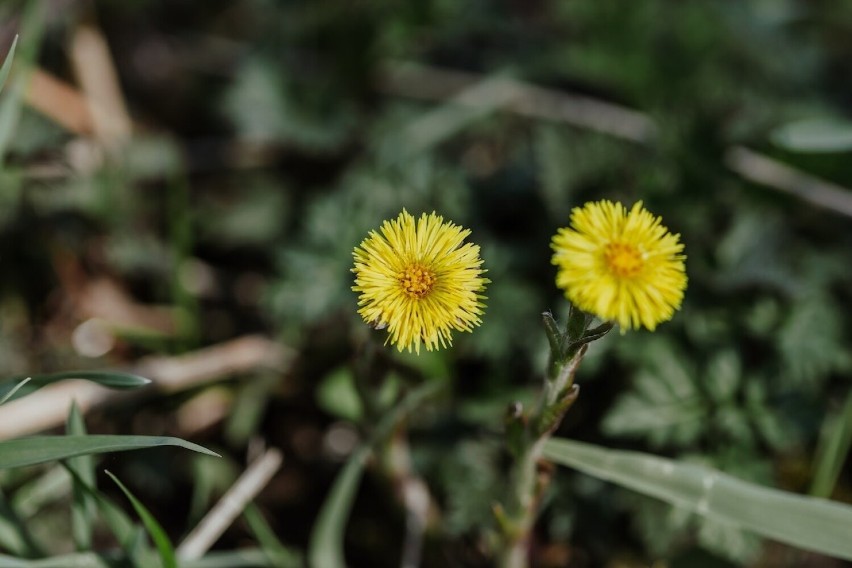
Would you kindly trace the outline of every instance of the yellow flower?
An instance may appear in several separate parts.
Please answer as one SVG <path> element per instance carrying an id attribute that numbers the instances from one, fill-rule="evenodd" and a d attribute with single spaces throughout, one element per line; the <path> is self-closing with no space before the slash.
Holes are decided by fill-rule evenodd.
<path id="1" fill-rule="evenodd" d="M 373 230 L 354 252 L 355 285 L 351 288 L 359 294 L 359 313 L 365 321 L 380 329 L 388 327 L 388 342 L 397 346 L 398 350 L 419 351 L 422 343 L 430 351 L 439 347 L 446 347 L 452 343 L 452 330 L 469 331 L 481 323 L 485 296 L 480 294 L 489 280 L 482 277 L 484 273 L 477 245 L 462 242 L 471 233 L 434 213 L 421 215 L 418 221 L 404 209 L 395 220 L 383 222 L 380 234 Z"/>
<path id="2" fill-rule="evenodd" d="M 640 201 L 628 212 L 622 204 L 605 200 L 574 208 L 571 213 L 571 228 L 560 228 L 550 244 L 554 251 L 552 263 L 558 266 L 556 285 L 565 291 L 566 297 L 578 308 L 606 320 L 617 322 L 623 330 L 643 326 L 653 331 L 658 323 L 669 320 L 680 306 L 687 283 L 682 245 L 677 234 L 671 234 L 658 217 L 645 210 Z"/>

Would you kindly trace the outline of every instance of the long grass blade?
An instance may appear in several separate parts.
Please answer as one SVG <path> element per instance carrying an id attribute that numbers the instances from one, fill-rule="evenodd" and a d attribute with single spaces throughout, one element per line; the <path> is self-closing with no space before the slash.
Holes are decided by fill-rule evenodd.
<path id="1" fill-rule="evenodd" d="M 119 557 L 103 555 L 99 555 L 94 553 L 75 553 L 73 554 L 64 555 L 35 560 L 28 560 L 4 555 L 0 555 L 0 568 L 113 568 L 126 565 L 126 561 Z"/>
<path id="2" fill-rule="evenodd" d="M 163 568 L 177 568 L 177 562 L 172 543 L 161 526 L 142 503 L 125 487 L 117 477 L 107 470 L 105 473 L 114 481 L 130 501 L 134 509 L 146 528 L 158 551 L 162 564 Z"/>
<path id="3" fill-rule="evenodd" d="M 119 544 L 124 554 L 124 562 L 132 561 L 132 565 L 143 565 L 151 551 L 145 548 L 144 537 L 140 527 L 134 523 L 128 515 L 110 499 L 105 495 L 99 492 L 93 484 L 91 485 L 77 475 L 75 471 L 69 468 L 67 462 L 62 462 L 66 469 L 71 476 L 76 486 L 96 503 L 99 512 Z"/>
<path id="4" fill-rule="evenodd" d="M 282 544 L 256 505 L 251 502 L 243 512 L 244 517 L 271 564 L 280 568 L 298 568 L 304 564 L 301 555 Z"/>
<path id="5" fill-rule="evenodd" d="M 119 553 L 103 553 L 85 552 L 57 556 L 35 560 L 28 560 L 0 554 L 0 568 L 125 568 L 129 565 L 126 557 Z M 221 552 L 214 552 L 200 559 L 183 562 L 180 568 L 280 568 L 279 565 L 270 562 L 261 550 L 255 549 L 242 549 L 237 551 Z M 139 563 L 130 565 L 137 566 L 143 566 Z"/>
<path id="6" fill-rule="evenodd" d="M 0 168 L 3 164 L 9 144 L 12 140 L 22 111 L 24 91 L 29 80 L 28 72 L 18 72 L 0 100 Z M 21 37 L 20 46 L 16 42 L 17 52 L 17 64 L 23 69 L 30 69 L 36 60 L 44 28 L 44 20 L 42 16 L 43 2 L 26 2 L 24 8 L 20 33 Z M 3 66 L 5 71 L 12 57 L 8 57 Z"/>
<path id="7" fill-rule="evenodd" d="M 14 55 L 18 40 L 18 36 L 16 35 L 1 67 L 0 68 L 0 92 L 1 92 L 11 70 Z"/>
<path id="8" fill-rule="evenodd" d="M 0 491 L 0 547 L 5 550 L 21 556 L 34 556 L 40 553 L 40 547 L 31 534 L 27 523 L 22 520 L 18 512 L 8 501 L 2 491 Z"/>
<path id="9" fill-rule="evenodd" d="M 637 452 L 611 450 L 584 443 L 552 438 L 545 446 L 543 455 L 555 462 L 681 507 L 712 520 L 727 523 L 762 536 L 805 549 L 845 559 L 852 560 L 852 507 L 817 498 L 806 497 L 749 483 L 710 468 L 675 461 Z"/>
<path id="10" fill-rule="evenodd" d="M 175 446 L 210 455 L 219 455 L 203 447 L 178 438 L 153 436 L 92 435 L 93 436 L 35 436 L 0 442 L 0 469 L 20 467 L 90 454 L 132 450 L 164 446 Z"/>
<path id="11" fill-rule="evenodd" d="M 4 404 L 9 400 L 22 388 L 32 380 L 31 376 L 26 378 L 16 384 L 4 395 L 0 399 L 0 405 Z"/>
<path id="12" fill-rule="evenodd" d="M 71 515 L 71 531 L 77 549 L 83 551 L 91 548 L 92 538 L 92 525 L 95 517 L 96 507 L 94 499 L 83 490 L 79 483 L 74 482 Z M 67 468 L 77 474 L 72 479 L 79 478 L 91 487 L 95 485 L 94 457 L 89 454 L 67 459 Z M 71 436 L 85 436 L 87 433 L 83 417 L 76 403 L 72 403 L 66 426 L 66 433 Z"/>
<path id="13" fill-rule="evenodd" d="M 95 370 L 83 370 L 24 376 L 17 376 L 4 379 L 0 382 L 0 396 L 4 402 L 28 395 L 45 386 L 59 381 L 71 379 L 84 379 L 112 389 L 131 389 L 138 388 L 148 385 L 151 381 L 146 378 L 130 373 L 117 371 Z"/>
<path id="14" fill-rule="evenodd" d="M 379 422 L 369 439 L 352 454 L 336 480 L 319 514 L 310 539 L 308 551 L 309 565 L 327 568 L 345 568 L 343 549 L 345 528 L 365 465 L 374 445 L 388 434 L 397 423 L 443 386 L 440 381 L 430 381 L 422 385 L 412 392 Z"/>
<path id="15" fill-rule="evenodd" d="M 838 412 L 829 415 L 826 419 L 821 432 L 815 458 L 816 467 L 809 493 L 816 497 L 829 497 L 833 490 L 852 446 L 852 392 L 850 392 L 842 409 Z"/>

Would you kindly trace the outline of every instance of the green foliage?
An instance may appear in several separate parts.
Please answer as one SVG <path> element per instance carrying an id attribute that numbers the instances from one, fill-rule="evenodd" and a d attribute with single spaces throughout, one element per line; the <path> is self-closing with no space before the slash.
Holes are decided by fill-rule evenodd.
<path id="1" fill-rule="evenodd" d="M 395 426 L 443 387 L 442 382 L 430 381 L 419 386 L 403 397 L 375 426 L 368 440 L 355 450 L 339 474 L 327 496 L 312 531 L 308 551 L 308 557 L 310 565 L 334 568 L 345 566 L 343 546 L 345 528 L 367 460 L 378 442 L 387 437 Z"/>
<path id="2" fill-rule="evenodd" d="M 33 436 L 0 442 L 0 468 L 15 468 L 80 456 L 100 453 L 131 450 L 165 446 L 176 446 L 210 455 L 219 455 L 200 446 L 174 437 L 149 436 L 90 435 L 79 435 L 75 436 Z"/>
<path id="3" fill-rule="evenodd" d="M 80 371 L 66 371 L 55 373 L 13 377 L 3 379 L 0 383 L 0 396 L 5 402 L 28 395 L 43 387 L 56 382 L 71 379 L 84 379 L 112 389 L 135 389 L 149 384 L 150 380 L 140 376 L 124 372 L 88 370 Z"/>
<path id="4" fill-rule="evenodd" d="M 142 521 L 149 535 L 154 542 L 156 546 L 163 568 L 177 568 L 177 563 L 172 544 L 168 537 L 160 525 L 143 504 L 111 473 L 107 471 L 106 474 L 115 482 L 130 501 L 135 511 Z"/>
<path id="5" fill-rule="evenodd" d="M 706 541 L 721 544 L 730 551 L 746 547 L 734 534 L 725 532 L 718 523 L 724 523 L 804 548 L 847 559 L 852 558 L 852 547 L 848 539 L 847 529 L 852 519 L 852 507 L 750 484 L 718 471 L 690 464 L 680 463 L 646 454 L 605 449 L 573 441 L 553 439 L 546 444 L 545 454 L 554 461 L 682 507 L 717 523 L 706 528 Z"/>
<path id="6" fill-rule="evenodd" d="M 447 554 L 479 566 L 494 492 L 505 486 L 505 461 L 494 441 L 507 405 L 519 399 L 530 409 L 547 362 L 540 312 L 566 317 L 567 304 L 555 287 L 548 240 L 577 205 L 591 199 L 642 200 L 686 243 L 689 284 L 682 311 L 654 333 L 613 334 L 593 344 L 576 377 L 582 392 L 562 427 L 569 437 L 663 453 L 759 483 L 845 499 L 850 493 L 848 412 L 852 239 L 847 218 L 784 193 L 745 181 L 725 166 L 726 150 L 740 144 L 839 186 L 850 187 L 848 104 L 852 83 L 852 42 L 843 30 L 852 10 L 845 2 L 672 3 L 552 2 L 274 2 L 265 0 L 180 6 L 144 0 L 45 13 L 45 2 L 0 2 L 2 29 L 20 35 L 12 60 L 11 49 L 0 72 L 0 240 L 0 372 L 0 400 L 22 396 L 52 381 L 42 370 L 115 366 L 133 369 L 139 357 L 171 355 L 252 332 L 280 338 L 299 353 L 294 367 L 246 373 L 222 383 L 226 422 L 192 434 L 227 456 L 213 464 L 200 453 L 187 464 L 160 461 L 153 451 L 121 454 L 114 470 L 145 503 L 172 539 L 198 519 L 235 478 L 257 439 L 285 447 L 287 470 L 257 499 L 285 549 L 305 547 L 336 460 L 325 455 L 324 437 L 330 420 L 362 420 L 348 368 L 365 334 L 351 280 L 352 247 L 398 210 L 437 212 L 471 229 L 491 278 L 483 326 L 454 338 L 453 350 L 393 359 L 428 377 L 452 378 L 452 391 L 434 416 L 415 414 L 412 432 L 417 469 L 435 491 L 441 522 L 425 543 L 423 568 L 445 564 Z M 587 478 L 545 501 L 535 560 L 569 542 L 573 556 L 594 566 L 630 561 L 686 566 L 764 565 L 777 559 L 745 533 L 620 490 L 594 489 Z M 53 465 L 0 470 L 0 543 L 8 566 L 105 566 L 158 561 L 140 526 L 96 488 L 93 455 L 66 459 L 71 474 Z M 28 106 L 23 86 L 34 67 L 82 87 L 68 48 L 81 21 L 92 22 L 106 38 L 135 130 L 125 145 L 108 150 Z M 574 103 L 554 104 L 551 120 L 521 114 L 507 78 L 632 108 L 653 124 L 655 135 L 638 144 L 567 121 Z M 161 316 L 174 328 L 111 324 L 116 347 L 95 364 L 75 351 L 71 335 L 92 314 L 79 307 L 88 283 L 106 277 L 132 298 L 131 313 Z M 96 433 L 181 434 L 183 405 L 195 392 L 152 395 L 96 410 L 88 423 Z M 263 566 L 290 561 L 259 516 L 248 513 L 248 528 L 238 523 L 223 537 L 222 548 L 255 539 L 263 548 L 217 552 L 186 566 Z M 396 84 L 388 81 L 388 68 L 424 69 L 424 64 L 459 73 Z M 351 483 L 345 498 L 384 505 L 394 497 L 374 483 Z M 397 526 L 365 516 L 348 520 L 380 534 Z M 347 558 L 356 566 L 369 546 L 347 540 Z M 387 543 L 370 565 L 399 565 Z M 71 415 L 67 427 L 72 444 L 83 436 L 82 421 Z M 69 535 L 54 546 L 44 538 L 61 525 Z M 161 516 L 186 505 L 186 519 Z M 90 549 L 115 539 L 120 550 Z M 693 563 L 697 547 L 713 550 Z M 104 383 L 107 375 L 74 376 Z M 338 515 L 335 539 L 347 518 Z M 781 553 L 787 566 L 801 559 Z"/>
<path id="7" fill-rule="evenodd" d="M 73 500 L 71 522 L 72 532 L 77 550 L 84 551 L 90 549 L 92 544 L 92 529 L 94 521 L 96 504 L 92 496 L 88 494 L 77 484 L 73 490 Z M 82 482 L 89 486 L 95 486 L 94 459 L 91 454 L 86 454 L 67 459 L 66 466 L 75 478 L 79 478 Z M 83 418 L 76 404 L 72 404 L 66 424 L 66 434 L 70 436 L 85 436 L 87 432 Z"/>
<path id="8" fill-rule="evenodd" d="M 847 396 L 844 406 L 827 415 L 820 433 L 819 444 L 814 458 L 815 470 L 810 490 L 810 494 L 817 497 L 829 497 L 837 482 L 845 460 L 852 448 L 852 394 Z"/>
<path id="9" fill-rule="evenodd" d="M 834 119 L 814 119 L 799 121 L 783 125 L 775 129 L 771 134 L 771 138 L 774 143 L 789 150 L 801 152 L 839 152 L 852 150 L 852 122 L 846 121 L 841 118 Z"/>
<path id="10" fill-rule="evenodd" d="M 827 299 L 815 296 L 802 298 L 794 304 L 788 317 L 778 332 L 777 347 L 781 357 L 781 372 L 792 382 L 801 382 L 807 387 L 814 388 L 832 373 L 852 369 L 852 355 L 844 348 L 845 342 L 841 317 L 833 307 L 833 303 Z"/>
<path id="11" fill-rule="evenodd" d="M 14 55 L 18 40 L 18 36 L 16 35 L 3 61 L 3 63 L 0 67 L 0 91 L 2 91 L 11 70 Z"/>
<path id="12" fill-rule="evenodd" d="M 493 525 L 493 517 L 492 508 L 495 502 L 495 496 L 501 494 L 505 489 L 503 482 L 497 473 L 499 453 L 494 443 L 467 441 L 459 444 L 440 462 L 440 474 L 443 488 L 446 493 L 446 513 L 444 530 L 451 535 L 463 535 Z"/>
<path id="13" fill-rule="evenodd" d="M 673 345 L 661 339 L 657 341 L 647 341 L 645 347 L 649 362 L 653 371 L 645 371 L 635 377 L 634 390 L 622 395 L 601 424 L 606 434 L 615 435 L 629 434 L 646 436 L 649 442 L 658 447 L 668 443 L 684 446 L 695 442 L 704 431 L 709 412 L 702 402 L 698 386 L 700 382 L 695 372 L 677 352 Z"/>

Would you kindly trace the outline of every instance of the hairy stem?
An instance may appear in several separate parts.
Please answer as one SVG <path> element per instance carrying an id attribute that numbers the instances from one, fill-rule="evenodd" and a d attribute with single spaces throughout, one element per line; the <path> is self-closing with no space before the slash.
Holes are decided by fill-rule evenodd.
<path id="1" fill-rule="evenodd" d="M 496 513 L 502 529 L 502 541 L 498 556 L 498 565 L 502 568 L 526 568 L 529 564 L 529 555 L 533 530 L 541 499 L 550 479 L 549 473 L 540 467 L 544 444 L 559 425 L 568 409 L 577 397 L 579 390 L 574 384 L 574 375 L 586 350 L 584 345 L 568 360 L 554 365 L 552 376 L 546 382 L 540 403 L 532 415 L 528 417 L 519 416 L 517 420 L 523 420 L 524 435 L 514 449 L 514 460 L 509 478 L 509 494 L 504 508 L 498 506 Z"/>

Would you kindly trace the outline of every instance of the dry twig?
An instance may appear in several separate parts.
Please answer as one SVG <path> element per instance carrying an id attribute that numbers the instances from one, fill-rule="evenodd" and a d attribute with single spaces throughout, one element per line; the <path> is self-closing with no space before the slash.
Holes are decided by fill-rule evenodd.
<path id="1" fill-rule="evenodd" d="M 105 39 L 100 31 L 90 25 L 81 25 L 74 33 L 71 44 L 70 55 L 76 74 L 89 108 L 95 133 L 98 139 L 108 148 L 113 148 L 127 141 L 132 134 L 132 123 L 124 100 L 115 66 Z"/>
<path id="2" fill-rule="evenodd" d="M 161 392 L 170 393 L 182 391 L 221 379 L 230 375 L 244 373 L 261 368 L 286 369 L 294 358 L 293 350 L 262 336 L 252 335 L 242 337 L 176 357 L 153 356 L 142 359 L 129 371 L 152 379 L 154 388 Z M 59 426 L 64 423 L 71 402 L 75 400 L 83 413 L 97 406 L 133 394 L 107 389 L 91 382 L 81 380 L 63 382 L 48 386 L 30 395 L 5 404 L 0 415 L 0 440 L 28 435 Z"/>
<path id="3" fill-rule="evenodd" d="M 255 497 L 267 484 L 279 469 L 283 459 L 282 454 L 274 448 L 269 448 L 260 459 L 255 460 L 178 547 L 176 551 L 178 557 L 183 560 L 193 560 L 202 557 Z"/>

